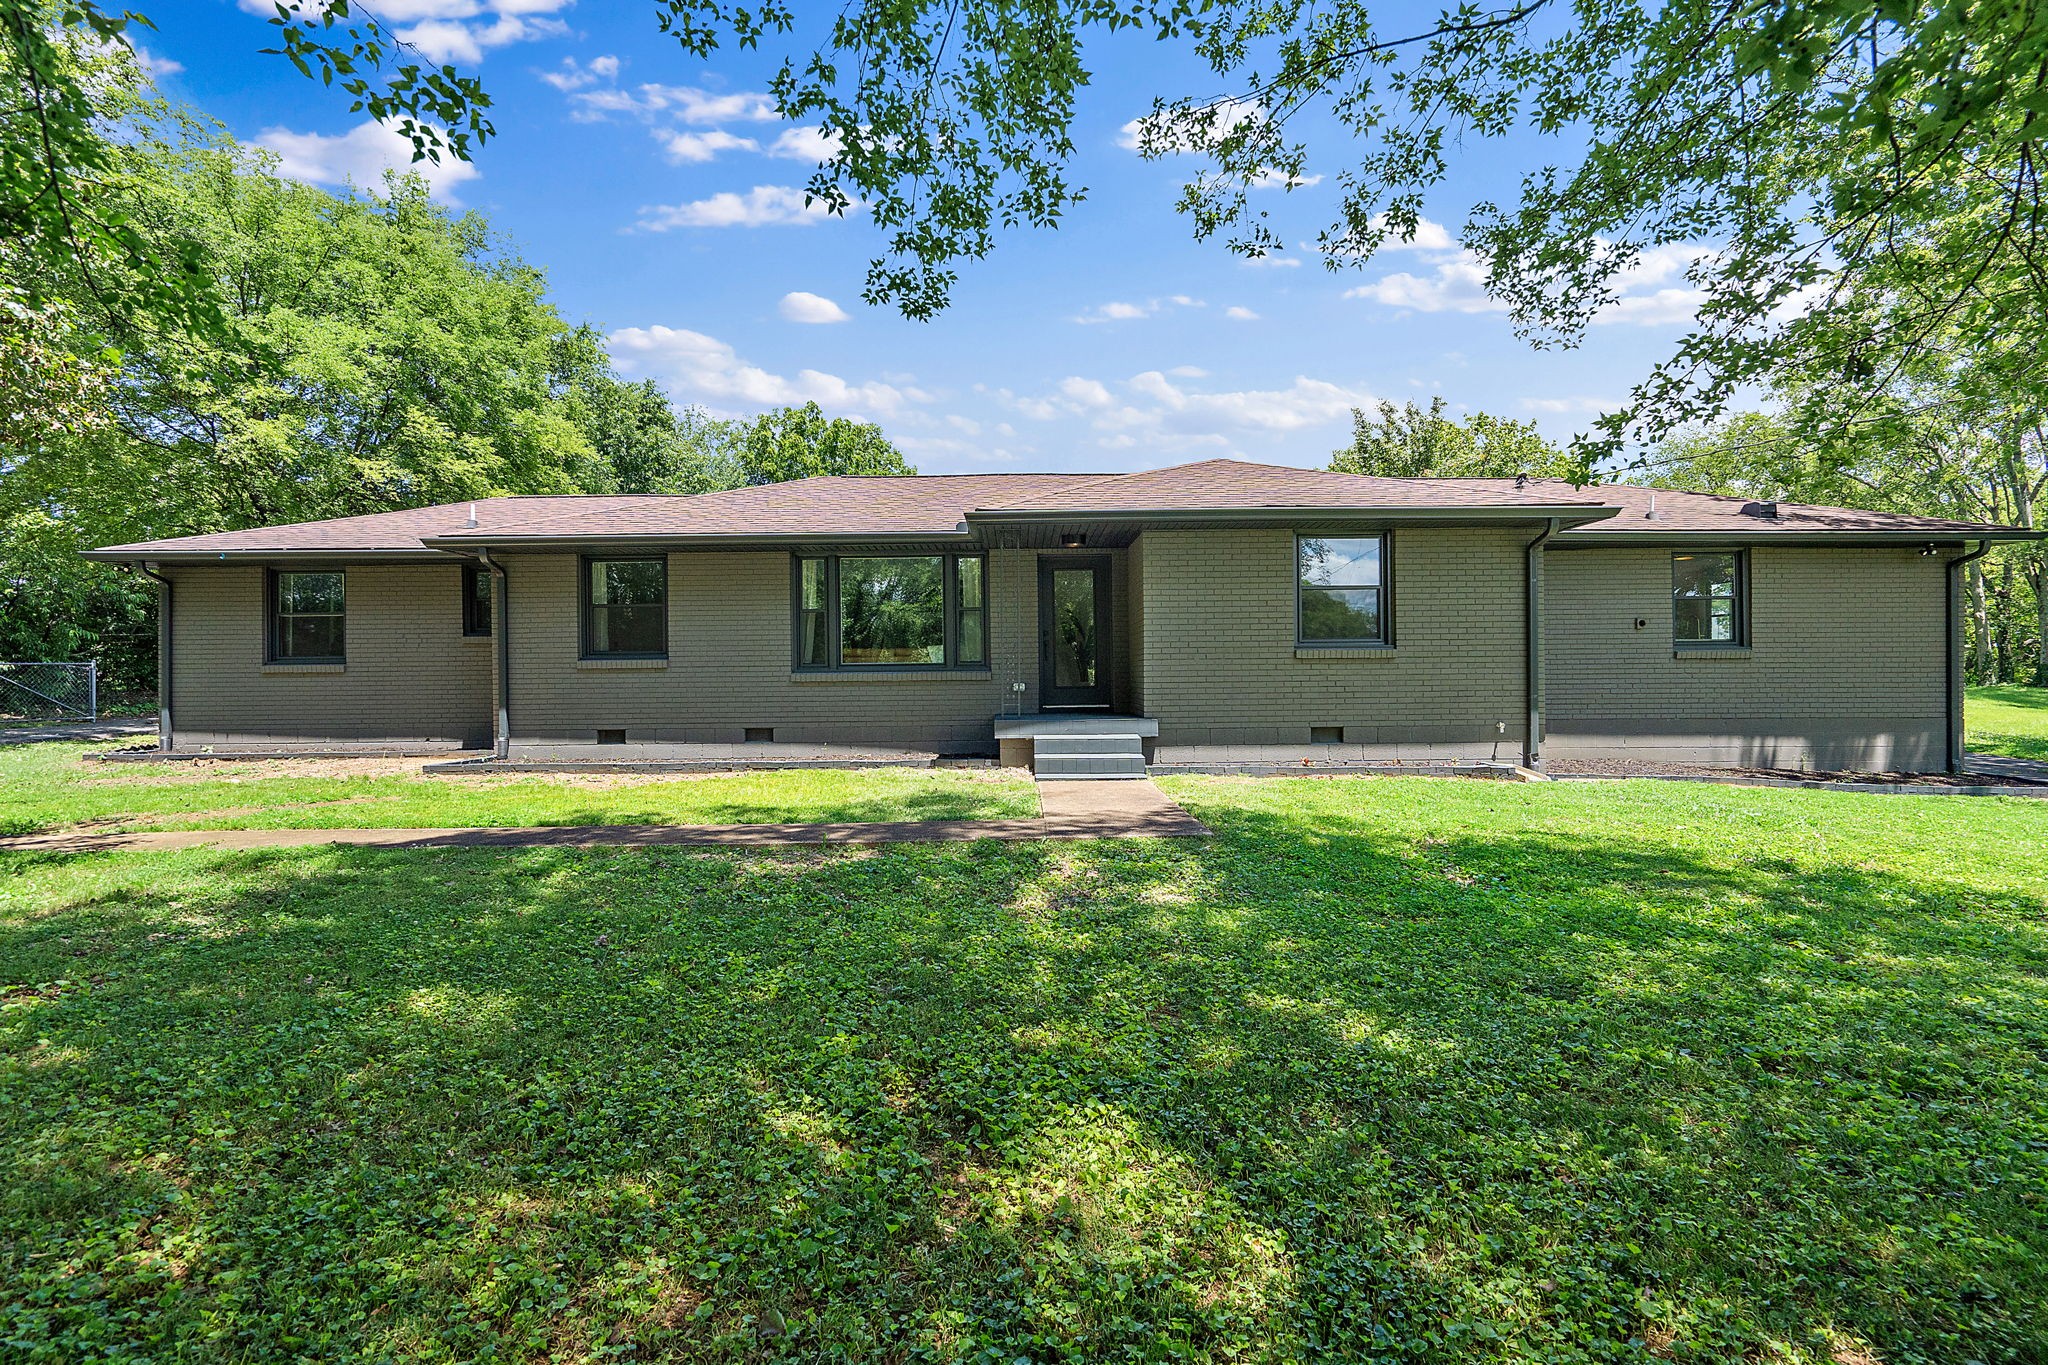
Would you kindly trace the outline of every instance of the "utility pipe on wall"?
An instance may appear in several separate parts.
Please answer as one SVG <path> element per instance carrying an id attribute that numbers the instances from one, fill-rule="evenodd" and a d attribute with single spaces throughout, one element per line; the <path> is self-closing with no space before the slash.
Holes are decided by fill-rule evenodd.
<path id="1" fill-rule="evenodd" d="M 1525 549 L 1526 620 L 1525 625 L 1525 693 L 1526 705 L 1523 753 L 1524 766 L 1539 771 L 1542 763 L 1541 745 L 1543 714 L 1541 578 L 1540 557 L 1546 543 L 1559 529 L 1559 518 L 1550 518 L 1540 534 Z"/>
<path id="2" fill-rule="evenodd" d="M 1960 616 L 1961 570 L 1968 564 L 1984 557 L 1991 549 L 1991 541 L 1980 541 L 1975 551 L 1946 560 L 1945 616 L 1946 620 L 1945 667 L 1947 769 L 1954 774 L 1963 771 L 1966 741 L 1963 714 L 1962 634 Z"/>
<path id="3" fill-rule="evenodd" d="M 477 552 L 478 561 L 492 574 L 493 645 L 497 663 L 494 672 L 494 757 L 500 760 L 509 759 L 509 596 L 506 572 L 502 564 L 492 559 L 489 549 L 485 548 Z"/>

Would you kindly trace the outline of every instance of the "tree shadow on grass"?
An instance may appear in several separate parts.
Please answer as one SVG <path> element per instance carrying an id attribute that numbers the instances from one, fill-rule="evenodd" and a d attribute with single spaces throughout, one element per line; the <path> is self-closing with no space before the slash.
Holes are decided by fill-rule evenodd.
<path id="1" fill-rule="evenodd" d="M 703 1359 L 1330 1358 L 1458 1361 L 1536 1355 L 1715 1359 L 1873 1343 L 1883 1359 L 2034 1359 L 2044 1350 L 2042 1056 L 2048 1053 L 2042 902 L 1947 881 L 1883 876 L 1838 862 L 1723 865 L 1621 839 L 1517 833 L 1399 840 L 1235 810 L 1213 840 L 807 851 L 323 851 L 0 861 L 0 885 L 50 908 L 0 920 L 10 1000 L 0 1123 L 0 1323 L 73 1359 L 163 1336 L 193 1355 L 593 1357 L 611 1351 Z"/>

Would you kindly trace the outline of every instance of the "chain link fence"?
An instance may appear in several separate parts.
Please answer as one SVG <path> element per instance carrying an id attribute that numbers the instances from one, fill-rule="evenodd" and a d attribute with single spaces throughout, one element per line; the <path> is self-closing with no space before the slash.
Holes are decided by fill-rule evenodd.
<path id="1" fill-rule="evenodd" d="M 97 721 L 98 706 L 98 675 L 96 662 L 0 662 L 0 721 L 77 720 Z"/>

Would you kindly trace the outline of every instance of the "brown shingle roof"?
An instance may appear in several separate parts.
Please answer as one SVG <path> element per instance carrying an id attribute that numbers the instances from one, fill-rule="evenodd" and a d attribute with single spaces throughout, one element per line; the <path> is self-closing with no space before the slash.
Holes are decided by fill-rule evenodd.
<path id="1" fill-rule="evenodd" d="M 825 477 L 690 496 L 536 496 L 504 497 L 323 521 L 111 546 L 88 553 L 103 559 L 291 554 L 431 554 L 437 545 L 511 545 L 592 538 L 683 539 L 702 536 L 935 537 L 958 535 L 969 514 L 998 520 L 1005 513 L 1136 516 L 1148 512 L 1200 513 L 1301 508 L 1452 510 L 1620 508 L 1620 515 L 1562 533 L 1579 542 L 1624 536 L 1716 535 L 1742 539 L 1807 536 L 2028 534 L 2010 528 L 1848 509 L 1782 504 L 1626 485 L 1577 486 L 1555 479 L 1391 479 L 1218 459 L 1125 475 L 1084 474 Z"/>
<path id="2" fill-rule="evenodd" d="M 1063 487 L 1044 497 L 1009 501 L 984 510 L 1127 512 L 1152 511 L 1220 511 L 1273 508 L 1380 508 L 1413 509 L 1528 506 L 1534 504 L 1602 506 L 1598 493 L 1551 481 L 1552 488 L 1515 488 L 1515 480 L 1400 479 L 1311 470 L 1219 458 Z"/>
<path id="3" fill-rule="evenodd" d="M 1777 502 L 1624 484 L 1590 485 L 1578 488 L 1560 479 L 1530 479 L 1527 485 L 1541 497 L 1572 491 L 1622 509 L 1618 516 L 1563 533 L 1584 540 L 1616 535 L 1712 533 L 1747 539 L 1820 534 L 1904 534 L 1963 535 L 2012 532 L 2015 528 L 1986 524 L 1845 508 Z M 1468 481 L 1501 489 L 1514 486 L 1515 479 Z"/>

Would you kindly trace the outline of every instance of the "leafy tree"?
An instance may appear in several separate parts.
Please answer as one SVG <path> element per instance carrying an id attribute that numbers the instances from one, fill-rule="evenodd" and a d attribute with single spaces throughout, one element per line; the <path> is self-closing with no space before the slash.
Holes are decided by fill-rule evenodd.
<path id="1" fill-rule="evenodd" d="M 1399 406 L 1382 400 L 1375 416 L 1362 409 L 1353 409 L 1354 436 L 1350 446 L 1334 453 L 1329 467 L 1332 471 L 1389 477 L 1564 476 L 1576 471 L 1561 449 L 1541 435 L 1535 425 L 1477 412 L 1461 423 L 1445 416 L 1446 401 L 1436 396 L 1426 411 L 1412 401 Z"/>
<path id="2" fill-rule="evenodd" d="M 0 273 L 0 467 L 4 469 L 16 453 L 53 436 L 74 436 L 103 423 L 109 356 L 88 359 L 73 352 L 68 309 L 58 302 L 31 303 L 25 291 Z M 8 256 L 0 252 L 0 272 L 6 269 Z"/>
<path id="3" fill-rule="evenodd" d="M 915 475 L 915 471 L 877 427 L 845 418 L 827 419 L 815 401 L 799 407 L 787 407 L 762 414 L 736 432 L 734 447 L 741 483 L 756 485 L 823 475 Z"/>
<path id="4" fill-rule="evenodd" d="M 142 229 L 117 191 L 124 174 L 122 122 L 151 103 L 130 44 L 135 33 L 155 27 L 146 15 L 90 0 L 0 0 L 0 237 L 46 267 L 89 284 L 107 325 L 213 333 L 224 325 L 217 285 L 195 240 Z M 351 27 L 348 0 L 292 0 L 278 7 L 279 52 L 310 76 L 315 68 L 306 53 L 315 48 L 324 84 L 339 84 L 361 110 L 412 139 L 417 157 L 438 161 L 443 154 L 465 158 L 490 135 L 488 95 L 475 80 L 419 63 L 373 20 L 359 14 Z M 26 300 L 34 307 L 50 300 L 36 288 Z"/>
<path id="5" fill-rule="evenodd" d="M 128 694 L 154 692 L 156 681 L 155 588 L 124 572 L 79 558 L 77 538 L 69 527 L 43 511 L 27 510 L 0 518 L 0 659 L 98 661 L 103 702 Z"/>
<path id="6" fill-rule="evenodd" d="M 744 481 L 733 448 L 738 423 L 712 418 L 697 407 L 677 410 L 653 380 L 630 382 L 618 379 L 595 346 L 595 335 L 580 327 L 565 390 L 571 418 L 591 445 L 605 476 L 586 492 L 691 494 L 740 486 Z"/>
<path id="7" fill-rule="evenodd" d="M 81 535 L 102 541 L 236 528 L 525 491 L 572 491 L 601 478 L 593 451 L 557 397 L 554 382 L 568 329 L 544 298 L 542 276 L 496 245 L 483 219 L 435 206 L 418 176 L 392 176 L 383 193 L 345 199 L 270 176 L 267 157 L 223 142 L 205 147 L 126 147 L 129 219 L 149 234 L 195 241 L 223 305 L 222 330 L 146 329 L 131 319 L 105 426 L 29 450 L 5 475 L 9 502 L 59 507 Z M 90 330 L 114 327 L 92 285 L 76 273 L 57 280 Z"/>

